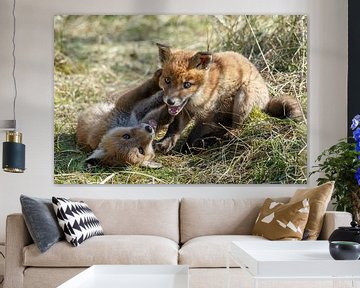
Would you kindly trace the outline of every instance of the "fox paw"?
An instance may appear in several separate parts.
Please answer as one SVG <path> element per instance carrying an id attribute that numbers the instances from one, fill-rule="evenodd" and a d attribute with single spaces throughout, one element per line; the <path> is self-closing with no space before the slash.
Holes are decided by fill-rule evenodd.
<path id="1" fill-rule="evenodd" d="M 171 137 L 168 137 L 155 144 L 155 150 L 161 152 L 165 154 L 172 150 L 175 147 L 176 143 L 175 139 Z"/>

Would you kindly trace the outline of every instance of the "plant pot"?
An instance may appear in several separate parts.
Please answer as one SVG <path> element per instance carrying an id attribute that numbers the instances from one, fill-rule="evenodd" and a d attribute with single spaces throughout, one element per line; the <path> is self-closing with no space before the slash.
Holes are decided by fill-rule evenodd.
<path id="1" fill-rule="evenodd" d="M 360 256 L 360 244 L 356 242 L 340 241 L 331 241 L 329 245 L 329 250 L 332 257 L 336 260 L 358 260 Z"/>

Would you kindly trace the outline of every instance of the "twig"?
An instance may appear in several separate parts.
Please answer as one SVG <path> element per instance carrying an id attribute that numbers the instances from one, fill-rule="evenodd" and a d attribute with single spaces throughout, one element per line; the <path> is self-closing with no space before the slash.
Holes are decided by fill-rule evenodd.
<path id="1" fill-rule="evenodd" d="M 210 45 L 212 38 L 213 34 L 212 31 L 213 31 L 211 28 L 211 33 L 210 35 L 209 28 L 210 24 L 209 23 L 209 17 L 211 16 L 206 16 L 206 34 L 207 50 L 205 51 L 210 52 Z"/>
<path id="2" fill-rule="evenodd" d="M 128 174 L 144 176 L 150 178 L 153 182 L 156 181 L 160 182 L 164 184 L 168 184 L 166 182 L 156 177 L 145 173 L 130 171 L 120 171 L 117 173 Z M 101 180 L 100 184 L 104 184 L 116 175 L 116 173 L 113 173 L 108 176 L 102 181 Z M 82 176 L 86 177 L 87 176 L 91 175 L 91 176 L 108 174 L 109 173 L 104 173 L 98 172 L 100 173 L 82 173 Z M 75 173 L 65 173 L 56 176 L 66 177 L 64 176 L 71 177 L 75 177 L 78 175 Z M 128 181 L 127 179 L 126 183 L 124 183 L 125 185 Z"/>
<path id="3" fill-rule="evenodd" d="M 131 171 L 121 171 L 118 173 L 131 174 L 144 176 L 150 178 L 154 181 L 155 180 L 162 183 L 166 183 L 166 182 L 158 178 L 148 174 L 144 173 L 137 172 Z"/>
<path id="4" fill-rule="evenodd" d="M 303 120 L 306 124 L 307 126 L 307 120 L 304 113 L 301 103 L 298 97 L 297 92 L 295 87 L 293 87 L 295 94 L 296 95 L 294 95 L 299 107 L 303 118 Z"/>
<path id="5" fill-rule="evenodd" d="M 111 179 L 115 176 L 115 173 L 110 174 L 112 175 L 107 176 L 104 180 L 99 183 L 101 184 L 105 184 Z"/>
<path id="6" fill-rule="evenodd" d="M 56 152 L 60 154 L 61 153 L 77 153 L 78 154 L 83 153 L 79 150 L 76 150 L 71 149 L 67 150 L 64 150 Z"/>
<path id="7" fill-rule="evenodd" d="M 307 144 L 298 152 L 298 156 L 299 155 L 306 149 L 307 149 Z"/>
<path id="8" fill-rule="evenodd" d="M 250 21 L 249 21 L 247 16 L 245 16 L 245 18 L 253 36 L 255 40 L 259 50 L 265 63 L 270 74 L 273 80 L 276 81 L 275 77 L 274 77 L 270 68 L 264 54 L 260 45 L 255 34 L 251 24 Z"/>

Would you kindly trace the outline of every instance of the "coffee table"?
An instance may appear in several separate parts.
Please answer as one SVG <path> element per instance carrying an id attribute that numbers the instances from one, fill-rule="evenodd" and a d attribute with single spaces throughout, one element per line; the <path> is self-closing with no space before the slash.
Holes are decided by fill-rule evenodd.
<path id="1" fill-rule="evenodd" d="M 321 282 L 329 279 L 333 287 L 337 285 L 344 288 L 343 284 L 338 284 L 346 280 L 346 287 L 360 287 L 360 260 L 333 260 L 329 252 L 329 245 L 328 241 L 272 241 L 256 242 L 238 241 L 232 242 L 229 255 L 240 267 L 247 271 L 252 280 L 250 286 L 258 287 L 261 280 L 275 280 L 280 283 L 278 280 L 312 280 Z M 299 287 L 304 287 L 300 284 Z"/>
<path id="2" fill-rule="evenodd" d="M 94 265 L 57 287 L 60 288 L 141 288 L 189 288 L 188 266 L 182 265 Z"/>

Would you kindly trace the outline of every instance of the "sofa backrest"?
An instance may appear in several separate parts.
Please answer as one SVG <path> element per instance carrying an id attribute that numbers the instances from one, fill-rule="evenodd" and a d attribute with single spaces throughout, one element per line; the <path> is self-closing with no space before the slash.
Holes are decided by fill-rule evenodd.
<path id="1" fill-rule="evenodd" d="M 182 244 L 189 240 L 196 237 L 208 235 L 246 235 L 251 233 L 260 209 L 265 199 L 207 199 L 185 198 L 181 200 L 180 209 L 180 240 Z M 289 198 L 282 198 L 280 199 L 273 199 L 282 202 L 288 202 Z"/>
<path id="2" fill-rule="evenodd" d="M 165 237 L 179 243 L 179 199 L 142 199 L 138 200 L 118 199 L 83 199 L 77 198 L 73 200 L 80 200 L 85 202 L 94 213 L 99 220 L 104 231 L 104 235 L 152 235 Z"/>

